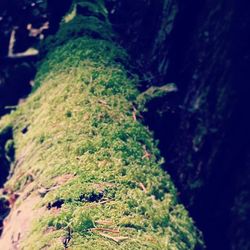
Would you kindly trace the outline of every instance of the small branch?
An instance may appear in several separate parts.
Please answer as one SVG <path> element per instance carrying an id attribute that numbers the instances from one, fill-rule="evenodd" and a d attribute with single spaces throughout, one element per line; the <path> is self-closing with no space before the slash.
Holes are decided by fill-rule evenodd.
<path id="1" fill-rule="evenodd" d="M 116 234 L 121 232 L 117 229 L 102 228 L 94 228 L 90 230 L 93 231 L 100 231 L 113 233 Z"/>
<path id="2" fill-rule="evenodd" d="M 8 57 L 9 57 L 13 56 L 14 52 L 13 54 L 14 49 L 15 39 L 16 28 L 15 26 L 11 33 L 9 44 L 8 53 Z"/>
<path id="3" fill-rule="evenodd" d="M 40 53 L 39 52 L 38 50 L 34 48 L 30 48 L 23 52 L 14 54 L 14 47 L 16 39 L 15 40 L 16 32 L 17 27 L 14 27 L 11 33 L 10 39 L 9 43 L 8 54 L 7 58 L 23 58 L 36 56 Z"/>
<path id="4" fill-rule="evenodd" d="M 109 202 L 114 201 L 111 199 L 106 199 L 108 200 L 103 200 L 99 202 L 96 202 L 92 204 L 86 206 L 87 208 L 91 208 L 97 206 L 98 205 L 102 205 Z"/>
<path id="5" fill-rule="evenodd" d="M 44 38 L 43 31 L 49 29 L 49 23 L 48 21 L 44 23 L 43 24 L 40 28 L 36 29 L 38 28 L 33 28 L 31 23 L 27 25 L 27 29 L 29 32 L 29 36 L 31 37 L 35 37 L 39 36 L 40 40 L 42 40 Z"/>
<path id="6" fill-rule="evenodd" d="M 149 88 L 138 96 L 136 100 L 137 108 L 138 106 L 139 111 L 143 111 L 147 103 L 152 100 L 156 98 L 161 97 L 173 92 L 177 92 L 178 90 L 178 89 L 175 83 L 169 83 L 159 87 L 157 86 L 153 86 Z"/>
<path id="7" fill-rule="evenodd" d="M 94 222 L 97 224 L 102 225 L 113 225 L 114 223 L 112 221 L 108 220 L 99 220 Z"/>
<path id="8" fill-rule="evenodd" d="M 39 51 L 37 49 L 33 48 L 30 48 L 28 49 L 24 52 L 14 54 L 10 54 L 9 53 L 8 58 L 20 58 L 33 57 L 39 55 Z"/>
<path id="9" fill-rule="evenodd" d="M 143 146 L 144 152 L 144 156 L 141 158 L 144 159 L 147 158 L 145 159 L 150 159 L 152 155 L 148 152 L 145 145 Z"/>
<path id="10" fill-rule="evenodd" d="M 15 109 L 19 106 L 16 105 L 14 106 L 5 106 L 4 109 Z"/>
<path id="11" fill-rule="evenodd" d="M 140 117 L 138 118 L 143 119 L 143 116 L 142 116 L 134 105 L 132 105 L 133 111 L 132 112 L 132 116 L 134 121 L 137 121 L 137 117 Z"/>
<path id="12" fill-rule="evenodd" d="M 122 241 L 127 240 L 125 239 L 130 239 L 127 237 L 121 237 L 123 236 L 117 237 L 113 237 L 107 234 L 101 233 L 98 234 L 104 237 L 114 241 L 114 242 L 119 243 Z"/>
<path id="13" fill-rule="evenodd" d="M 136 113 L 135 109 L 132 113 L 133 119 L 135 121 L 137 121 Z"/>
<path id="14" fill-rule="evenodd" d="M 68 245 L 72 237 L 72 234 L 71 229 L 69 226 L 67 229 L 67 232 L 65 236 L 61 238 L 62 244 L 63 242 L 64 249 L 67 249 L 68 247 Z"/>
<path id="15" fill-rule="evenodd" d="M 139 185 L 145 194 L 146 192 L 147 194 L 147 189 L 146 188 L 143 184 L 143 183 L 140 182 Z"/>
<path id="16" fill-rule="evenodd" d="M 100 104 L 107 105 L 107 102 L 103 100 L 99 99 L 98 101 Z"/>

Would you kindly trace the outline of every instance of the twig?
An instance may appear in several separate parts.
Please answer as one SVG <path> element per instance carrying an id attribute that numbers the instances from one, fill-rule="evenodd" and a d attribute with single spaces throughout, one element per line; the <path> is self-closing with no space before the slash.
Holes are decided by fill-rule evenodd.
<path id="1" fill-rule="evenodd" d="M 97 224 L 102 225 L 113 225 L 114 223 L 112 221 L 108 220 L 99 220 L 94 222 Z"/>
<path id="2" fill-rule="evenodd" d="M 132 114 L 134 122 L 135 121 L 137 121 L 137 119 L 136 115 L 137 111 L 135 107 L 133 105 L 133 110 Z"/>
<path id="3" fill-rule="evenodd" d="M 147 158 L 145 159 L 150 159 L 151 158 L 151 154 L 147 151 L 145 144 L 143 147 L 144 151 L 144 157 L 143 155 L 142 159 Z"/>
<path id="4" fill-rule="evenodd" d="M 107 234 L 101 233 L 98 234 L 100 235 L 111 240 L 112 240 L 117 243 L 121 243 L 120 242 L 125 240 L 129 238 L 127 237 L 120 236 L 118 237 L 113 237 Z"/>
<path id="5" fill-rule="evenodd" d="M 120 232 L 119 229 L 115 229 L 103 228 L 94 228 L 90 230 L 93 231 L 100 231 L 114 233 L 116 234 Z"/>
<path id="6" fill-rule="evenodd" d="M 139 185 L 144 192 L 147 193 L 147 189 L 146 188 L 143 184 L 143 183 L 140 182 Z"/>
<path id="7" fill-rule="evenodd" d="M 107 105 L 107 102 L 103 100 L 99 99 L 98 101 L 100 104 Z"/>
<path id="8" fill-rule="evenodd" d="M 39 35 L 40 40 L 44 39 L 43 31 L 49 29 L 49 23 L 48 21 L 44 23 L 43 24 L 40 28 L 33 28 L 31 23 L 28 24 L 27 27 L 26 27 L 29 32 L 29 36 L 32 37 L 37 37 Z"/>
<path id="9" fill-rule="evenodd" d="M 94 206 L 100 205 L 113 201 L 112 199 L 107 199 L 109 200 L 105 200 L 98 202 L 96 202 L 85 207 L 87 208 L 96 207 Z"/>
<path id="10" fill-rule="evenodd" d="M 67 249 L 68 247 L 68 245 L 72 237 L 72 234 L 71 229 L 69 226 L 67 229 L 67 232 L 65 236 L 61 238 L 61 240 L 64 246 L 64 249 Z"/>
<path id="11" fill-rule="evenodd" d="M 8 58 L 20 58 L 27 57 L 36 56 L 40 53 L 39 52 L 38 50 L 34 48 L 30 48 L 25 51 L 21 53 L 18 53 L 14 54 L 14 47 L 16 40 L 15 38 L 16 34 L 16 29 L 17 29 L 16 27 L 12 30 L 9 43 L 8 52 Z"/>
<path id="12" fill-rule="evenodd" d="M 8 52 L 8 57 L 14 56 L 13 55 L 14 53 L 13 52 L 14 48 L 15 40 L 16 27 L 12 30 L 9 43 Z"/>
<path id="13" fill-rule="evenodd" d="M 16 105 L 12 105 L 14 106 L 5 106 L 4 109 L 15 109 L 19 106 Z"/>
<path id="14" fill-rule="evenodd" d="M 103 105 L 108 109 L 111 110 L 111 108 L 105 100 L 103 100 L 99 99 L 98 102 L 99 103 Z"/>
<path id="15" fill-rule="evenodd" d="M 133 120 L 136 121 L 137 121 L 136 112 L 134 111 L 132 112 Z"/>

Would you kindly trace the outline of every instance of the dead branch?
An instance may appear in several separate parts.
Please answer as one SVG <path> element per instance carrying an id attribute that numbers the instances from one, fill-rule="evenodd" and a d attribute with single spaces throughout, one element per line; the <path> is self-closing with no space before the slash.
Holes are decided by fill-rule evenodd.
<path id="1" fill-rule="evenodd" d="M 93 231 L 99 231 L 108 232 L 116 234 L 120 232 L 119 229 L 115 229 L 103 228 L 94 228 L 90 230 Z"/>
<path id="2" fill-rule="evenodd" d="M 122 241 L 123 241 L 125 240 L 130 238 L 121 236 L 114 237 L 107 234 L 101 233 L 99 231 L 99 235 L 100 235 L 104 237 L 114 241 L 114 242 L 119 243 Z"/>
<path id="3" fill-rule="evenodd" d="M 147 189 L 146 188 L 143 184 L 143 183 L 140 182 L 139 185 L 145 194 L 146 192 L 147 194 Z"/>

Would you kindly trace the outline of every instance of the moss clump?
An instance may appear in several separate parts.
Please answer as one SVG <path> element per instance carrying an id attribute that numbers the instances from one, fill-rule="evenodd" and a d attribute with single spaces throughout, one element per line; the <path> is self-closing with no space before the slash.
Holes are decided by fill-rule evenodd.
<path id="1" fill-rule="evenodd" d="M 17 156 L 25 152 L 25 159 L 7 185 L 10 187 L 25 188 L 20 173 L 30 173 L 34 178 L 34 193 L 40 187 L 46 190 L 36 208 L 41 207 L 47 208 L 45 213 L 38 218 L 34 218 L 33 228 L 21 244 L 21 249 L 64 249 L 67 240 L 62 241 L 62 237 L 68 236 L 67 246 L 71 249 L 193 249 L 202 243 L 199 234 L 192 220 L 183 206 L 178 204 L 176 190 L 168 175 L 161 168 L 162 159 L 151 132 L 139 122 L 134 120 L 132 114 L 134 102 L 139 93 L 136 87 L 137 78 L 129 76 L 123 62 L 126 62 L 127 55 L 123 50 L 110 41 L 83 37 L 71 40 L 51 51 L 41 66 L 36 79 L 36 90 L 18 110 L 11 115 L 14 126 L 14 137 Z M 23 135 L 20 129 L 27 124 L 31 124 L 27 133 Z M 70 236 L 66 233 L 70 227 Z"/>
<path id="2" fill-rule="evenodd" d="M 15 152 L 14 141 L 11 139 L 10 139 L 6 142 L 5 147 L 5 152 L 8 160 L 11 162 L 14 160 Z"/>
<path id="3" fill-rule="evenodd" d="M 74 5 L 73 3 L 70 12 L 65 17 L 62 22 L 59 30 L 56 35 L 50 36 L 46 40 L 42 45 L 40 49 L 40 54 L 44 56 L 46 54 L 50 51 L 54 50 L 58 46 L 60 46 L 71 40 L 75 38 L 86 36 L 96 39 L 102 39 L 106 41 L 112 41 L 114 38 L 114 33 L 111 25 L 108 20 L 108 13 L 103 2 L 104 1 L 95 1 L 95 3 L 88 1 L 74 1 Z"/>

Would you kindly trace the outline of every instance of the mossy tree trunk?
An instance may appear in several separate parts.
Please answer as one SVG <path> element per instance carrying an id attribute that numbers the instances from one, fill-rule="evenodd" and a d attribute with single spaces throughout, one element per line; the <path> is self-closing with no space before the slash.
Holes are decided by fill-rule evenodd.
<path id="1" fill-rule="evenodd" d="M 12 165 L 12 176 L 5 185 L 5 194 L 10 203 L 12 210 L 6 222 L 0 243 L 2 249 L 64 249 L 68 247 L 72 249 L 193 249 L 202 245 L 199 234 L 192 220 L 183 206 L 177 203 L 177 193 L 169 176 L 161 170 L 162 159 L 151 134 L 137 119 L 134 104 L 139 93 L 136 87 L 137 77 L 128 73 L 128 55 L 113 41 L 114 36 L 104 1 L 95 1 L 75 1 L 69 12 L 64 18 L 57 34 L 46 41 L 43 52 L 48 54 L 39 68 L 33 94 L 13 113 L 2 118 L 0 122 L 0 130 L 12 127 L 16 158 Z"/>

